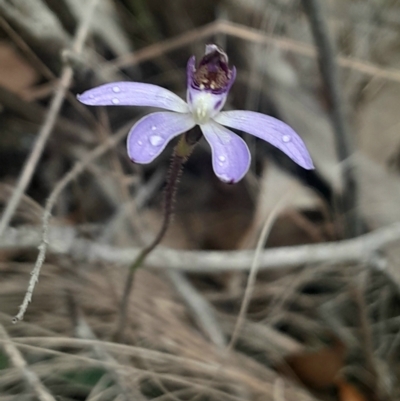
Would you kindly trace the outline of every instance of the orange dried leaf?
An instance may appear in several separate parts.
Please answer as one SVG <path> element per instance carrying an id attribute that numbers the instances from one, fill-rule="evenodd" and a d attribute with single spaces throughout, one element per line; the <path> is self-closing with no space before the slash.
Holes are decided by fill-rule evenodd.
<path id="1" fill-rule="evenodd" d="M 333 344 L 315 351 L 310 351 L 288 356 L 286 362 L 299 380 L 311 388 L 321 390 L 325 389 L 334 385 L 337 377 L 344 364 L 346 351 L 346 347 L 339 339 L 335 339 Z"/>
<path id="2" fill-rule="evenodd" d="M 344 380 L 339 380 L 338 379 L 337 384 L 339 395 L 339 401 L 368 401 L 366 397 L 355 387 L 351 384 Z"/>

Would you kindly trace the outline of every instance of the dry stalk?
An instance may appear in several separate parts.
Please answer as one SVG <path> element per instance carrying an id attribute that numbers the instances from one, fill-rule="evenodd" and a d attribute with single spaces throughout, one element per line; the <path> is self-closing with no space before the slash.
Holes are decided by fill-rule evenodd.
<path id="1" fill-rule="evenodd" d="M 79 338 L 91 340 L 97 340 L 97 339 L 93 331 L 89 325 L 84 315 L 76 301 L 73 293 L 69 291 L 67 295 L 70 312 L 74 322 L 76 336 Z M 137 401 L 143 399 L 137 390 L 129 387 L 127 383 L 126 376 L 122 369 L 107 368 L 110 376 L 115 382 L 119 390 L 119 394 L 124 401 Z M 118 365 L 118 362 L 99 344 L 93 346 L 94 353 L 98 359 L 110 363 L 114 365 Z"/>
<path id="2" fill-rule="evenodd" d="M 0 223 L 0 239 L 10 222 L 23 194 L 28 186 L 35 171 L 45 146 L 49 138 L 64 100 L 67 91 L 72 81 L 73 75 L 73 68 L 69 65 L 65 65 L 62 70 L 60 79 L 57 88 L 50 105 L 48 114 L 44 123 L 38 134 L 37 138 L 31 153 L 26 161 L 13 194 L 9 201 L 1 218 Z M 87 7 L 85 16 L 82 19 L 77 29 L 72 48 L 73 52 L 79 55 L 82 51 L 89 30 L 92 17 L 95 8 L 99 0 L 90 0 Z"/>
<path id="3" fill-rule="evenodd" d="M 196 289 L 182 272 L 175 271 L 170 269 L 167 272 L 168 277 L 174 286 L 175 289 L 185 302 L 193 313 L 198 324 L 203 331 L 216 346 L 222 348 L 226 345 L 226 340 L 213 308 L 200 292 Z"/>
<path id="4" fill-rule="evenodd" d="M 28 365 L 21 353 L 11 340 L 3 325 L 0 324 L 0 337 L 3 341 L 3 348 L 11 363 L 18 369 L 28 385 L 34 393 L 37 398 L 41 401 L 57 401 L 50 393 L 43 384 L 35 373 L 29 369 Z"/>
<path id="5" fill-rule="evenodd" d="M 232 350 L 235 345 L 249 306 L 254 289 L 258 270 L 259 270 L 260 259 L 260 255 L 265 245 L 272 228 L 279 215 L 284 209 L 288 200 L 289 196 L 293 196 L 293 192 L 291 192 L 279 201 L 269 215 L 264 224 L 255 250 L 253 259 L 250 268 L 250 270 L 244 295 L 237 320 L 230 342 L 228 346 L 228 350 Z"/>
<path id="6" fill-rule="evenodd" d="M 369 261 L 377 251 L 383 250 L 389 245 L 400 241 L 400 223 L 394 223 L 389 226 L 372 231 L 357 238 L 327 243 L 295 246 L 288 246 L 266 249 L 260 253 L 259 262 L 259 270 L 287 269 L 304 265 L 325 264 L 364 263 Z M 71 227 L 54 226 L 46 228 L 45 243 L 40 228 L 32 227 L 11 228 L 6 231 L 7 235 L 0 239 L 0 250 L 15 248 L 34 248 L 43 243 L 55 254 L 67 254 L 77 261 L 114 263 L 124 265 L 131 263 L 136 257 L 140 250 L 136 248 L 120 248 L 97 242 L 78 238 L 79 231 Z M 254 250 L 226 251 L 196 251 L 176 250 L 164 247 L 156 250 L 147 258 L 145 265 L 150 268 L 161 269 L 173 269 L 195 273 L 218 273 L 226 271 L 248 271 L 254 257 Z M 46 225 L 48 225 L 51 209 L 58 195 L 72 179 L 90 163 L 91 159 L 77 165 L 71 173 L 61 181 L 54 191 L 46 206 Z M 107 150 L 105 145 L 97 148 L 93 159 Z M 120 135 L 115 141 L 121 140 L 124 135 Z"/>
<path id="7" fill-rule="evenodd" d="M 316 58 L 317 54 L 314 47 L 302 42 L 286 38 L 268 35 L 259 30 L 227 21 L 223 21 L 219 20 L 204 26 L 186 32 L 173 38 L 158 42 L 130 54 L 122 56 L 104 64 L 102 69 L 115 69 L 133 66 L 157 57 L 161 55 L 178 49 L 197 41 L 201 41 L 218 34 L 221 33 L 247 41 L 255 43 L 266 44 L 270 44 L 279 47 L 281 51 L 286 51 L 312 58 Z M 393 68 L 385 68 L 378 65 L 354 58 L 342 56 L 337 56 L 337 62 L 340 67 L 351 69 L 372 77 L 396 82 L 400 82 L 400 70 Z"/>
<path id="8" fill-rule="evenodd" d="M 58 183 L 47 200 L 45 209 L 43 215 L 43 230 L 42 239 L 38 247 L 39 249 L 39 253 L 33 270 L 31 276 L 26 294 L 17 314 L 13 320 L 14 323 L 23 319 L 24 314 L 32 298 L 32 295 L 40 274 L 40 270 L 45 260 L 47 248 L 49 243 L 48 235 L 49 223 L 52 210 L 59 196 L 68 184 L 76 178 L 81 173 L 96 159 L 101 156 L 107 151 L 123 139 L 126 134 L 126 127 L 123 127 L 119 133 L 100 145 L 87 155 L 87 157 L 82 161 L 77 163 Z"/>
<path id="9" fill-rule="evenodd" d="M 354 237 L 361 234 L 362 230 L 361 220 L 358 211 L 358 197 L 357 182 L 353 166 L 349 164 L 349 160 L 354 151 L 353 137 L 350 131 L 345 110 L 344 101 L 339 80 L 339 71 L 337 66 L 334 42 L 330 39 L 327 24 L 320 0 L 303 0 L 302 3 L 310 22 L 311 29 L 316 46 L 318 50 L 318 62 L 328 103 L 330 117 L 335 136 L 336 152 L 341 163 L 341 172 L 344 187 L 342 193 L 337 200 L 337 204 L 340 214 L 345 218 L 344 231 L 347 237 Z"/>

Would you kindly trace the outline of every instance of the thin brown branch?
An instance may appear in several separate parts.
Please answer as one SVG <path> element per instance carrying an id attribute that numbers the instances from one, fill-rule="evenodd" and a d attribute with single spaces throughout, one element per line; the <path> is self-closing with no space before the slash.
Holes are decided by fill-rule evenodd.
<path id="1" fill-rule="evenodd" d="M 302 42 L 282 37 L 268 35 L 259 30 L 227 21 L 218 20 L 200 28 L 196 28 L 175 37 L 161 41 L 127 55 L 122 56 L 110 62 L 105 63 L 101 68 L 104 69 L 117 69 L 136 65 L 164 54 L 178 49 L 197 41 L 203 41 L 208 38 L 219 33 L 223 33 L 252 43 L 269 44 L 279 47 L 280 50 L 294 53 L 311 58 L 317 58 L 317 53 L 314 47 Z M 387 68 L 361 60 L 354 58 L 342 56 L 337 56 L 337 62 L 340 67 L 351 69 L 372 77 L 396 82 L 400 82 L 400 70 L 392 68 Z"/>

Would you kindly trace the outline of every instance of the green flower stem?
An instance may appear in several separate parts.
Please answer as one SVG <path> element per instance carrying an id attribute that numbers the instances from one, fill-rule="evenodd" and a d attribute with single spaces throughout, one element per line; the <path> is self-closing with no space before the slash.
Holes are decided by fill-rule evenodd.
<path id="1" fill-rule="evenodd" d="M 184 164 L 190 155 L 195 145 L 200 138 L 197 134 L 195 137 L 192 133 L 187 133 L 182 135 L 174 150 L 169 170 L 166 181 L 166 185 L 164 191 L 164 211 L 163 222 L 159 232 L 152 242 L 142 250 L 130 266 L 121 302 L 117 326 L 114 337 L 118 341 L 122 340 L 124 330 L 126 325 L 129 299 L 132 289 L 136 270 L 141 267 L 147 257 L 157 246 L 162 240 L 168 229 L 173 213 L 175 197 L 179 181 Z"/>

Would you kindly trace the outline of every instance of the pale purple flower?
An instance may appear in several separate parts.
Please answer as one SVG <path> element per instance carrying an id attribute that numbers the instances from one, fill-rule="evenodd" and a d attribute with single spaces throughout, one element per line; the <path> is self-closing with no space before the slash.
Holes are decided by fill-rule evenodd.
<path id="1" fill-rule="evenodd" d="M 133 82 L 116 82 L 103 85 L 85 92 L 77 97 L 82 103 L 94 106 L 150 106 L 165 109 L 170 111 L 154 112 L 140 119 L 130 130 L 127 140 L 127 149 L 130 159 L 135 162 L 144 164 L 152 162 L 164 149 L 172 139 L 198 125 L 212 150 L 212 163 L 215 174 L 224 182 L 235 183 L 243 178 L 250 166 L 250 152 L 244 140 L 226 127 L 249 133 L 268 142 L 281 150 L 304 169 L 313 169 L 313 163 L 303 141 L 291 127 L 277 119 L 260 113 L 249 111 L 221 111 L 225 103 L 227 96 L 236 76 L 236 67 L 229 68 L 227 55 L 216 45 L 207 45 L 205 54 L 196 70 L 194 55 L 189 59 L 187 67 L 187 102 L 165 88 L 150 84 Z"/>

